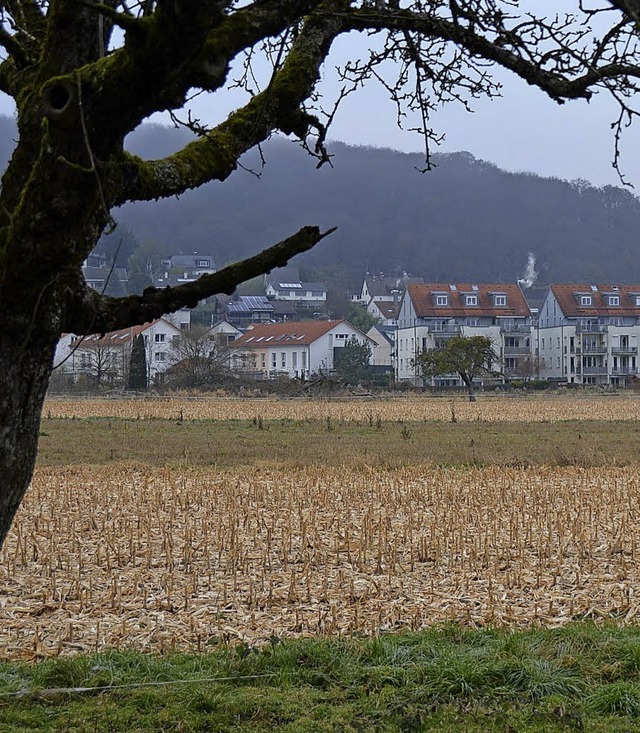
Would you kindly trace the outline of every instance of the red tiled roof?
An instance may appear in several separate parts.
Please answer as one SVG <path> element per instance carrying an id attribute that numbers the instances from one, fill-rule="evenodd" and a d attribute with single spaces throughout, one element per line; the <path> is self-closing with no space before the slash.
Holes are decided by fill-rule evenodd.
<path id="1" fill-rule="evenodd" d="M 155 320 L 141 325 L 137 325 L 104 334 L 91 334 L 77 337 L 81 339 L 83 345 L 92 346 L 106 346 L 127 343 L 131 341 L 152 326 L 159 322 L 160 318 Z"/>
<path id="2" fill-rule="evenodd" d="M 531 317 L 531 312 L 520 287 L 516 284 L 484 284 L 458 283 L 453 284 L 433 283 L 411 284 L 407 286 L 407 294 L 411 299 L 418 317 L 468 317 L 478 316 Z M 503 294 L 507 296 L 507 305 L 496 307 L 493 303 L 493 294 Z M 439 293 L 448 295 L 449 305 L 445 306 L 436 306 L 436 297 Z M 467 306 L 464 299 L 465 295 L 478 295 L 478 306 Z"/>
<path id="3" fill-rule="evenodd" d="M 550 288 L 558 303 L 565 317 L 614 316 L 640 316 L 640 306 L 636 306 L 636 295 L 640 297 L 640 285 L 624 285 L 602 284 L 595 285 L 580 283 L 576 284 L 569 284 L 551 285 Z M 580 295 L 591 295 L 593 305 L 583 307 L 580 303 Z M 620 299 L 620 306 L 609 306 L 608 301 L 608 295 L 618 295 Z"/>
<path id="4" fill-rule="evenodd" d="M 303 321 L 299 322 L 289 321 L 283 323 L 269 324 L 260 324 L 256 325 L 229 345 L 234 348 L 258 348 L 276 345 L 309 345 L 341 323 L 347 323 L 342 320 L 333 320 L 331 321 Z"/>

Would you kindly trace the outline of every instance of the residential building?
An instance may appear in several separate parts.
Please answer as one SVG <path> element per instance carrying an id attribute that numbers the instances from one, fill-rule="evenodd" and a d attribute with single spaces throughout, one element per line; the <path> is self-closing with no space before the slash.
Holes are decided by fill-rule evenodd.
<path id="1" fill-rule="evenodd" d="M 149 383 L 153 383 L 170 365 L 172 361 L 171 349 L 175 339 L 180 338 L 181 330 L 163 318 L 152 322 L 104 334 L 94 334 L 83 336 L 64 334 L 58 344 L 54 359 L 54 368 L 76 381 L 79 377 L 86 377 L 99 384 L 120 385 L 126 382 L 128 374 L 133 341 L 138 335 L 143 334 L 146 350 L 146 359 Z"/>
<path id="2" fill-rule="evenodd" d="M 493 365 L 508 378 L 517 378 L 530 362 L 532 327 L 532 313 L 518 284 L 428 283 L 408 285 L 400 304 L 396 342 L 396 378 L 420 384 L 422 379 L 414 363 L 415 357 L 423 351 L 440 348 L 454 336 L 484 336 L 490 338 L 500 362 Z M 461 385 L 459 375 L 441 375 L 433 380 L 434 385 Z"/>
<path id="3" fill-rule="evenodd" d="M 201 275 L 214 273 L 217 271 L 215 263 L 212 256 L 195 252 L 191 254 L 175 254 L 165 258 L 162 262 L 163 269 L 161 273 L 154 284 L 157 287 L 162 287 L 173 286 L 197 280 Z"/>
<path id="4" fill-rule="evenodd" d="M 637 357 L 640 340 L 640 285 L 582 284 L 551 285 L 541 307 L 537 326 L 535 347 L 540 366 L 540 377 L 554 381 L 593 385 L 624 385 L 628 379 L 640 374 L 640 362 Z"/>
<path id="5" fill-rule="evenodd" d="M 368 308 L 371 301 L 384 302 L 399 303 L 405 291 L 408 284 L 414 284 L 423 283 L 423 279 L 411 277 L 405 273 L 400 277 L 395 277 L 387 276 L 382 273 L 375 275 L 367 273 L 363 281 L 362 286 L 359 292 L 351 297 L 351 301 L 359 303 Z"/>
<path id="6" fill-rule="evenodd" d="M 327 290 L 324 284 L 320 282 L 305 282 L 300 279 L 298 267 L 289 266 L 284 268 L 280 268 L 265 276 L 265 289 L 266 297 L 274 301 L 285 301 L 296 306 L 296 308 L 317 313 L 324 313 L 326 309 Z"/>
<path id="7" fill-rule="evenodd" d="M 395 363 L 395 343 L 396 327 L 377 324 L 367 332 L 367 336 L 373 341 L 371 362 L 372 366 L 393 368 Z"/>
<path id="8" fill-rule="evenodd" d="M 374 299 L 372 298 L 366 308 L 368 312 L 380 321 L 383 325 L 395 328 L 397 325 L 397 321 L 399 310 L 399 302 Z"/>
<path id="9" fill-rule="evenodd" d="M 249 373 L 260 379 L 274 378 L 282 375 L 292 377 L 306 378 L 314 374 L 323 373 L 330 374 L 334 368 L 336 352 L 345 346 L 352 337 L 373 347 L 373 342 L 363 333 L 346 321 L 341 320 L 331 321 L 295 321 L 273 324 L 257 324 L 247 329 L 244 335 L 231 344 L 233 354 L 231 359 L 232 369 Z"/>
<path id="10" fill-rule="evenodd" d="M 223 306 L 222 317 L 233 325 L 239 328 L 247 328 L 251 323 L 268 322 L 273 320 L 274 308 L 271 302 L 264 296 L 237 296 L 226 301 Z M 223 299 L 219 297 L 217 302 L 222 303 Z"/>

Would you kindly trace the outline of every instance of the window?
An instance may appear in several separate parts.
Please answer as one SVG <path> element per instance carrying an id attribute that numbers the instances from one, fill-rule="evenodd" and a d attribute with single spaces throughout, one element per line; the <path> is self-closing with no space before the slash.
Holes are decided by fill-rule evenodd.
<path id="1" fill-rule="evenodd" d="M 262 368 L 266 368 L 266 355 L 267 354 L 263 353 L 261 355 L 261 366 Z"/>
<path id="2" fill-rule="evenodd" d="M 636 306 L 640 306 L 640 295 L 636 295 L 635 298 L 635 304 Z"/>
<path id="3" fill-rule="evenodd" d="M 439 306 L 447 306 L 448 304 L 448 296 L 446 295 L 437 295 L 436 298 L 436 305 Z"/>
<path id="4" fill-rule="evenodd" d="M 620 304 L 620 299 L 618 295 L 612 295 L 608 296 L 608 302 L 609 306 L 619 306 Z"/>
<path id="5" fill-rule="evenodd" d="M 277 355 L 274 351 L 271 355 L 271 366 L 274 370 L 277 366 Z"/>
<path id="6" fill-rule="evenodd" d="M 209 267 L 209 260 L 203 259 L 201 259 L 196 261 L 196 266 L 199 267 Z"/>
<path id="7" fill-rule="evenodd" d="M 155 361 L 160 362 L 164 362 L 166 356 L 165 352 L 156 352 L 154 357 Z"/>
<path id="8" fill-rule="evenodd" d="M 465 296 L 465 304 L 468 306 L 477 306 L 478 304 L 478 299 L 477 295 L 469 295 Z"/>
<path id="9" fill-rule="evenodd" d="M 282 368 L 286 368 L 286 352 L 281 352 L 281 366 Z"/>
<path id="10" fill-rule="evenodd" d="M 180 330 L 189 330 L 190 324 L 189 322 L 180 322 Z"/>
<path id="11" fill-rule="evenodd" d="M 305 369 L 306 367 L 306 357 L 307 355 L 305 351 L 303 351 L 301 355 L 302 359 L 302 368 Z"/>
<path id="12" fill-rule="evenodd" d="M 157 333 L 154 335 L 154 339 L 155 343 L 164 343 L 165 341 L 165 334 L 163 333 Z"/>
<path id="13" fill-rule="evenodd" d="M 294 370 L 297 369 L 297 360 L 298 354 L 297 352 L 293 352 L 292 355 L 292 367 Z"/>
<path id="14" fill-rule="evenodd" d="M 592 304 L 592 296 L 588 295 L 584 295 L 580 296 L 580 305 L 583 306 L 591 306 Z"/>
<path id="15" fill-rule="evenodd" d="M 503 307 L 507 305 L 507 296 L 505 295 L 495 295 L 494 298 L 494 305 L 497 307 Z"/>

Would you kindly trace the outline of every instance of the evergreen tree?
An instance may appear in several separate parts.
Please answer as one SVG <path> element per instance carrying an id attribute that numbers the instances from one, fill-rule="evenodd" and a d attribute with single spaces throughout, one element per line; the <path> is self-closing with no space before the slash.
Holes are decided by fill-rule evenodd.
<path id="1" fill-rule="evenodd" d="M 146 355 L 146 351 L 143 334 L 139 334 L 134 340 L 132 348 L 127 386 L 128 390 L 146 390 L 148 386 L 148 381 Z"/>

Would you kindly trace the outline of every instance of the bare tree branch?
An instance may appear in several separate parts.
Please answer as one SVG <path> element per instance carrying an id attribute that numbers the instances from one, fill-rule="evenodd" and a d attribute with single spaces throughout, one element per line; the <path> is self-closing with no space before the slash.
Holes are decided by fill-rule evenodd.
<path id="1" fill-rule="evenodd" d="M 123 298 L 111 298 L 103 296 L 87 287 L 82 291 L 82 302 L 78 301 L 78 307 L 71 310 L 62 329 L 78 334 L 102 333 L 149 321 L 184 307 L 195 307 L 199 301 L 216 293 L 232 293 L 239 284 L 256 276 L 270 271 L 274 268 L 284 266 L 294 256 L 310 249 L 335 230 L 335 227 L 321 233 L 318 227 L 307 226 L 288 238 L 254 256 L 233 264 L 215 273 L 200 277 L 197 281 L 174 287 L 160 288 L 147 288 L 142 294 Z"/>
<path id="2" fill-rule="evenodd" d="M 174 195 L 212 180 L 224 180 L 236 168 L 239 157 L 254 146 L 267 139 L 275 128 L 304 139 L 311 126 L 321 127 L 319 121 L 301 110 L 300 106 L 310 95 L 318 79 L 320 67 L 336 34 L 336 20 L 330 18 L 307 22 L 295 41 L 281 69 L 275 72 L 273 79 L 265 91 L 255 96 L 246 106 L 232 114 L 219 126 L 173 155 L 162 160 L 145 162 L 133 156 L 124 155 L 121 164 L 107 172 L 113 205 L 119 205 L 127 201 L 144 200 Z"/>

